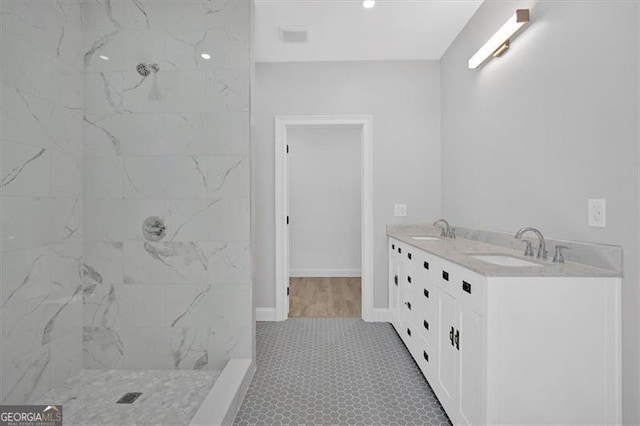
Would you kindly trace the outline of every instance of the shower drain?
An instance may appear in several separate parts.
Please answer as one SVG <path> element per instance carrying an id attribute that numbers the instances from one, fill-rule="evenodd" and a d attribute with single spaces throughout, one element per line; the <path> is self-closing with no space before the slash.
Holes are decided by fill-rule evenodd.
<path id="1" fill-rule="evenodd" d="M 130 404 L 134 402 L 142 393 L 140 392 L 129 392 L 125 394 L 116 402 L 119 404 Z"/>

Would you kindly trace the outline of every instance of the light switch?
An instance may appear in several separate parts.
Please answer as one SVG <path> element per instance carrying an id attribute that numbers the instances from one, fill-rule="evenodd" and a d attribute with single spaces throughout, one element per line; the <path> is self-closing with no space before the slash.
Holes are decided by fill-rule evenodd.
<path id="1" fill-rule="evenodd" d="M 591 227 L 598 227 L 602 228 L 606 227 L 606 199 L 588 199 L 588 225 Z"/>
<path id="2" fill-rule="evenodd" d="M 407 206 L 404 204 L 395 204 L 394 207 L 394 216 L 399 217 L 403 217 L 407 215 Z"/>

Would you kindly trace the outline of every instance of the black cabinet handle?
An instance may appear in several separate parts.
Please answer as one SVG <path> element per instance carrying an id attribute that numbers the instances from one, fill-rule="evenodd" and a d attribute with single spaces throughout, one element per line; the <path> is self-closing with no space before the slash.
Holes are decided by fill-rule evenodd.
<path id="1" fill-rule="evenodd" d="M 423 291 L 424 296 L 427 298 L 429 298 L 429 290 L 425 289 Z"/>
<path id="2" fill-rule="evenodd" d="M 457 350 L 459 350 L 459 346 L 460 336 L 459 330 L 456 330 L 455 337 L 455 346 Z"/>
<path id="3" fill-rule="evenodd" d="M 405 302 L 405 304 L 410 311 L 412 308 L 412 306 L 410 302 Z"/>
<path id="4" fill-rule="evenodd" d="M 468 293 L 471 294 L 471 284 L 465 281 L 463 281 L 462 286 L 463 290 Z"/>
<path id="5" fill-rule="evenodd" d="M 392 244 L 392 250 L 395 250 L 395 244 Z"/>
<path id="6" fill-rule="evenodd" d="M 449 281 L 449 274 L 448 272 L 443 270 L 442 273 L 442 277 L 445 281 Z"/>
<path id="7" fill-rule="evenodd" d="M 424 328 L 428 330 L 429 330 L 429 323 L 425 320 L 424 319 L 423 324 Z"/>
<path id="8" fill-rule="evenodd" d="M 399 246 L 398 249 L 398 253 L 400 253 L 401 255 L 402 251 L 402 250 Z"/>
<path id="9" fill-rule="evenodd" d="M 449 335 L 450 340 L 452 347 L 454 344 L 454 327 L 451 327 Z"/>
<path id="10" fill-rule="evenodd" d="M 427 351 L 423 351 L 423 357 L 428 363 L 429 361 L 429 355 L 425 352 Z"/>
<path id="11" fill-rule="evenodd" d="M 407 276 L 407 279 L 408 283 L 412 283 L 412 279 L 411 276 Z"/>
<path id="12" fill-rule="evenodd" d="M 408 327 L 407 329 L 407 333 L 410 337 L 411 335 L 411 331 Z"/>
<path id="13" fill-rule="evenodd" d="M 423 264 L 424 268 L 428 270 L 429 270 L 429 262 L 425 261 Z"/>
<path id="14" fill-rule="evenodd" d="M 397 287 L 398 283 L 398 275 L 395 275 L 394 278 L 394 283 Z"/>
<path id="15" fill-rule="evenodd" d="M 409 260 L 413 259 L 412 258 L 412 254 L 410 253 L 407 254 Z"/>

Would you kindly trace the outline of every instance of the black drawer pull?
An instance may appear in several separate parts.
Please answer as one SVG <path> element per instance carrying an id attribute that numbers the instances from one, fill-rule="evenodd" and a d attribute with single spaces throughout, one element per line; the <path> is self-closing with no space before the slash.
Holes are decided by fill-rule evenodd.
<path id="1" fill-rule="evenodd" d="M 429 270 L 429 262 L 425 261 L 423 264 L 424 268 L 428 270 Z"/>
<path id="2" fill-rule="evenodd" d="M 449 274 L 448 272 L 443 270 L 442 273 L 442 277 L 445 281 L 449 281 Z"/>
<path id="3" fill-rule="evenodd" d="M 413 259 L 412 258 L 412 254 L 410 253 L 407 254 L 409 260 Z"/>
<path id="4" fill-rule="evenodd" d="M 395 244 L 392 244 L 392 250 L 395 250 Z"/>
<path id="5" fill-rule="evenodd" d="M 471 284 L 465 281 L 463 281 L 462 286 L 463 290 L 468 293 L 471 294 Z"/>
<path id="6" fill-rule="evenodd" d="M 423 357 L 428 363 L 429 361 L 429 355 L 425 352 L 427 351 L 423 351 Z"/>
<path id="7" fill-rule="evenodd" d="M 458 351 L 459 349 L 460 335 L 459 330 L 456 330 L 455 337 L 455 346 Z"/>
<path id="8" fill-rule="evenodd" d="M 454 327 L 451 327 L 449 335 L 450 342 L 453 347 L 454 345 Z"/>
<path id="9" fill-rule="evenodd" d="M 395 275 L 394 278 L 394 283 L 397 287 L 398 283 L 398 275 Z"/>
<path id="10" fill-rule="evenodd" d="M 405 302 L 405 304 L 410 311 L 412 308 L 412 306 L 410 302 Z"/>
<path id="11" fill-rule="evenodd" d="M 424 319 L 423 324 L 424 328 L 428 330 L 429 330 L 429 323 L 425 320 Z"/>
<path id="12" fill-rule="evenodd" d="M 408 327 L 407 329 L 407 333 L 410 337 L 411 335 L 411 331 Z"/>
<path id="13" fill-rule="evenodd" d="M 402 250 L 399 246 L 398 249 L 398 253 L 400 253 L 401 255 L 402 251 Z"/>
<path id="14" fill-rule="evenodd" d="M 423 291 L 424 296 L 427 298 L 429 298 L 429 290 L 425 289 Z"/>
<path id="15" fill-rule="evenodd" d="M 408 283 L 412 283 L 412 281 L 411 276 L 407 276 L 407 279 Z"/>

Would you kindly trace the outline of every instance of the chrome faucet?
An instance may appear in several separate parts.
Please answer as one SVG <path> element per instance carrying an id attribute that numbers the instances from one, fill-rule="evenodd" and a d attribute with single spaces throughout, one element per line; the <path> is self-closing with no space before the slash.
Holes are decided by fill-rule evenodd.
<path id="1" fill-rule="evenodd" d="M 514 238 L 520 240 L 524 234 L 528 232 L 532 232 L 538 237 L 539 241 L 539 245 L 537 254 L 537 258 L 547 259 L 547 255 L 546 246 L 545 240 L 542 234 L 538 229 L 530 227 L 524 227 L 515 234 Z M 525 256 L 533 256 L 533 252 L 530 247 L 530 244 L 527 244 L 527 249 L 525 252 Z"/>
<path id="2" fill-rule="evenodd" d="M 444 225 L 445 226 L 441 228 L 441 237 L 450 238 L 455 238 L 455 235 L 448 222 L 444 219 L 440 219 L 433 223 L 434 227 L 438 225 L 439 223 L 443 223 Z"/>

